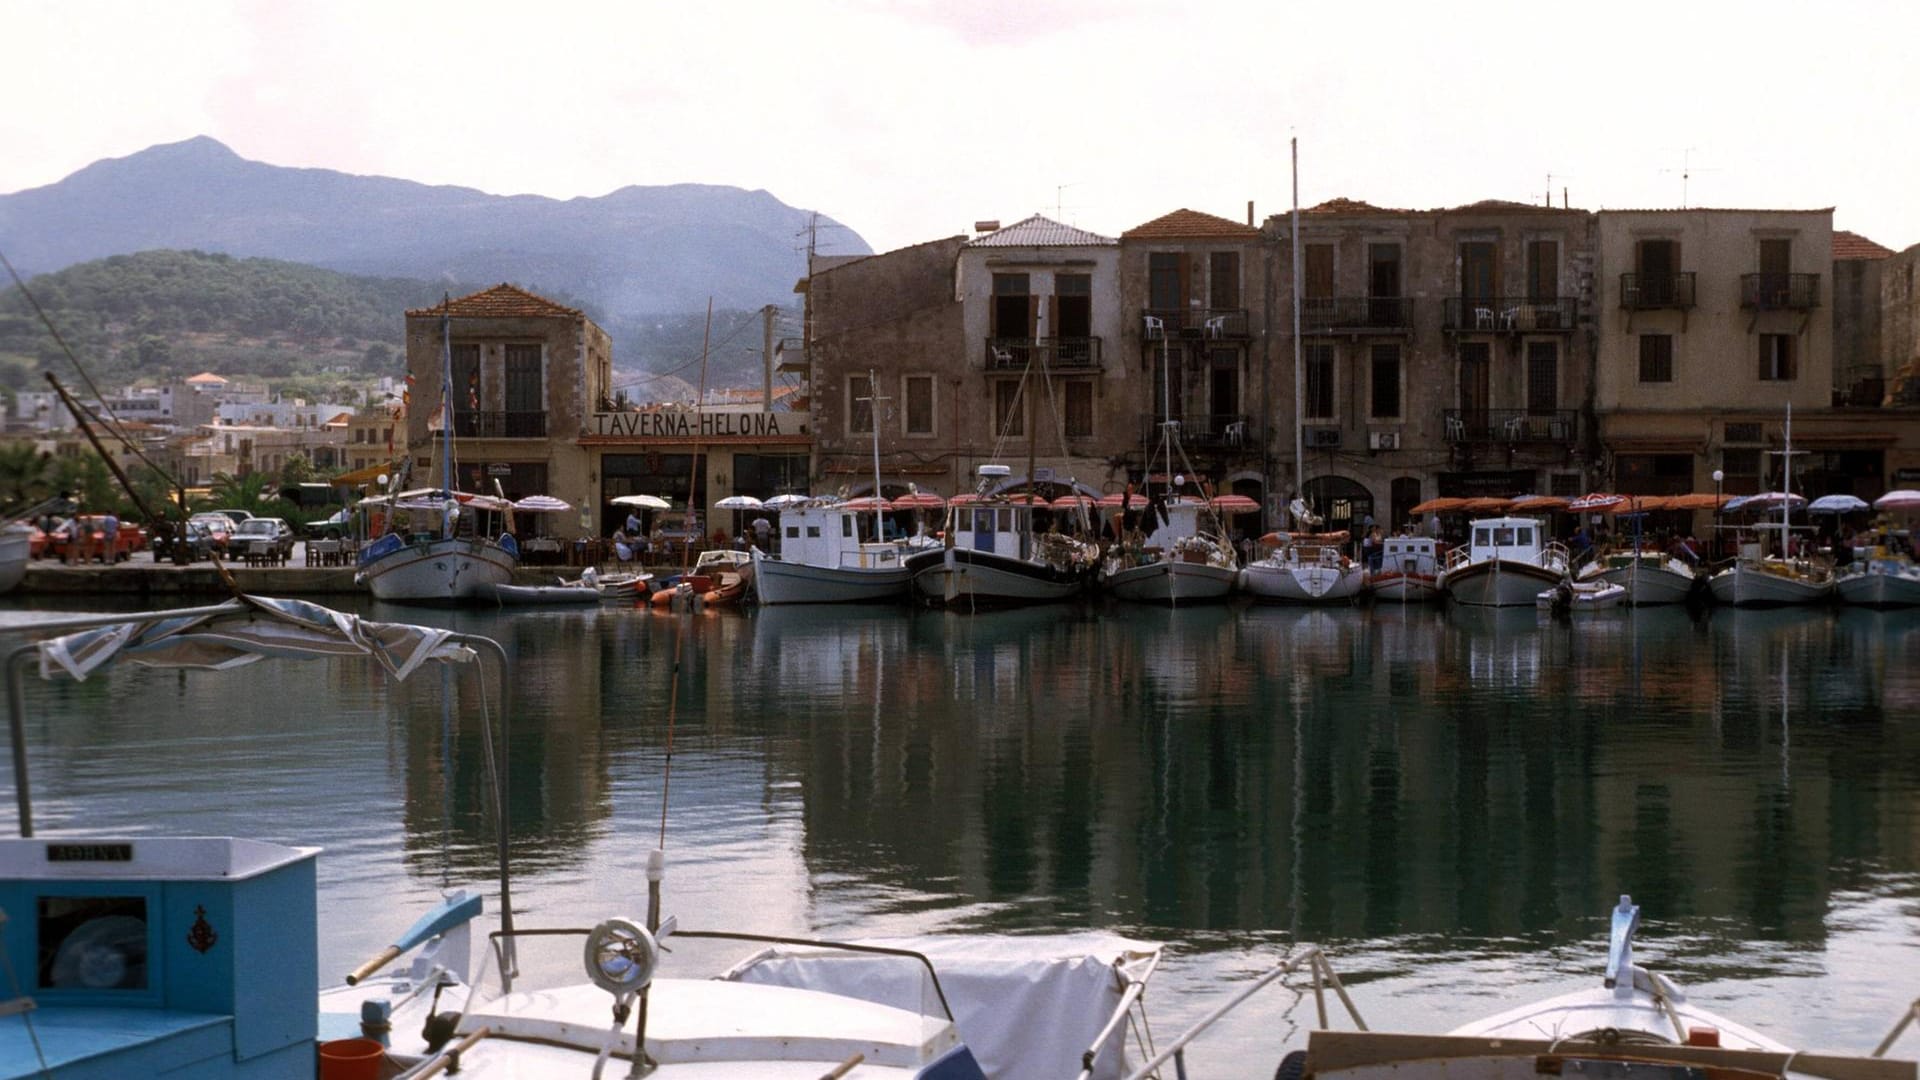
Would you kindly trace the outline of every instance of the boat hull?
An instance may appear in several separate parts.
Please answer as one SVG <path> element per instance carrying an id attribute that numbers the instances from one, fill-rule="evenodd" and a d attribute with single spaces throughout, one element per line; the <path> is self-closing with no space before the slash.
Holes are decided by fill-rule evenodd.
<path id="1" fill-rule="evenodd" d="M 1596 576 L 1601 580 L 1620 585 L 1626 589 L 1626 602 L 1635 606 L 1643 606 L 1686 603 L 1694 587 L 1694 578 L 1674 571 L 1664 566 L 1657 567 L 1641 564 L 1607 569 Z"/>
<path id="2" fill-rule="evenodd" d="M 1562 573 L 1535 564 L 1507 559 L 1487 559 L 1447 571 L 1441 578 L 1441 587 L 1451 602 L 1472 606 L 1497 607 L 1534 607 L 1541 590 L 1556 586 L 1562 579 Z"/>
<path id="3" fill-rule="evenodd" d="M 1559 586 L 1537 593 L 1536 605 L 1540 611 L 1564 610 L 1572 614 L 1595 612 L 1618 608 L 1626 604 L 1628 595 L 1626 587 L 1613 582 L 1588 580 L 1574 585 L 1564 594 Z"/>
<path id="4" fill-rule="evenodd" d="M 1235 583 L 1236 572 L 1233 568 L 1217 566 L 1210 563 L 1192 563 L 1173 560 L 1126 568 L 1109 574 L 1102 585 L 1105 590 L 1120 599 L 1133 602 L 1174 604 L 1225 599 L 1230 594 Z"/>
<path id="5" fill-rule="evenodd" d="M 516 559 L 493 542 L 462 539 L 445 539 L 405 545 L 362 562 L 358 577 L 377 600 L 397 602 L 439 603 L 493 600 L 497 586 L 510 584 Z"/>
<path id="6" fill-rule="evenodd" d="M 1342 568 L 1315 565 L 1293 566 L 1263 562 L 1251 563 L 1241 574 L 1241 587 L 1258 599 L 1288 603 L 1321 604 L 1350 602 L 1360 594 L 1365 582 L 1365 569 L 1358 565 Z"/>
<path id="7" fill-rule="evenodd" d="M 1085 577 L 1048 566 L 992 553 L 956 547 L 924 552 L 911 557 L 907 564 L 915 594 L 929 604 L 954 607 L 1001 606 L 1060 602 L 1072 598 L 1082 590 Z"/>
<path id="8" fill-rule="evenodd" d="M 1439 599 L 1441 595 L 1436 575 L 1397 571 L 1382 571 L 1369 576 L 1366 587 L 1377 603 L 1390 603 L 1431 602 Z"/>
<path id="9" fill-rule="evenodd" d="M 1716 602 L 1739 607 L 1762 607 L 1802 605 L 1822 603 L 1831 598 L 1833 590 L 1832 582 L 1812 582 L 1797 577 L 1755 569 L 1744 563 L 1736 563 L 1734 567 L 1722 571 L 1710 578 L 1709 587 Z"/>
<path id="10" fill-rule="evenodd" d="M 1848 605 L 1876 608 L 1891 608 L 1920 606 L 1920 572 L 1910 567 L 1898 573 L 1874 568 L 1841 577 L 1835 585 L 1839 598 Z"/>
<path id="11" fill-rule="evenodd" d="M 15 526 L 0 529 L 0 593 L 5 593 L 16 587 L 23 578 L 30 557 L 31 533 L 26 527 Z"/>
<path id="12" fill-rule="evenodd" d="M 784 562 L 757 550 L 753 552 L 754 584 L 760 604 L 853 603 L 882 603 L 905 597 L 912 575 L 905 564 L 874 569 L 814 566 Z"/>

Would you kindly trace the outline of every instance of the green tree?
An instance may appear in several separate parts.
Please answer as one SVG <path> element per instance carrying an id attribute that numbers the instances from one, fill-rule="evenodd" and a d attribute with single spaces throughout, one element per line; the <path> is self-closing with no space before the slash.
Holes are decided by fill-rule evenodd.
<path id="1" fill-rule="evenodd" d="M 32 441 L 14 440 L 0 444 L 0 506 L 17 509 L 42 501 L 56 493 L 53 484 L 53 463 L 51 455 L 36 450 Z"/>
<path id="2" fill-rule="evenodd" d="M 315 478 L 316 472 L 308 456 L 304 453 L 296 453 L 289 456 L 282 468 L 280 480 L 283 486 L 290 486 L 311 481 Z"/>
<path id="3" fill-rule="evenodd" d="M 277 479 L 274 473 L 255 471 L 239 478 L 224 472 L 214 474 L 209 494 L 214 508 L 241 509 L 258 516 L 286 516 L 290 508 L 277 494 L 274 486 Z"/>

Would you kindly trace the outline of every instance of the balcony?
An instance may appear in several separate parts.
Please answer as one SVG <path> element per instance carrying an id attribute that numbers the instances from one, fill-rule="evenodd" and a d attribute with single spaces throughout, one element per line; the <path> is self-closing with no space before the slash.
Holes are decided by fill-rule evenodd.
<path id="1" fill-rule="evenodd" d="M 1250 336 L 1246 309 L 1158 308 L 1145 308 L 1142 313 L 1146 318 L 1160 320 L 1169 336 L 1185 338 L 1210 338 L 1244 340 Z M 1157 334 L 1147 333 L 1149 340 L 1157 340 Z"/>
<path id="2" fill-rule="evenodd" d="M 542 411 L 526 412 L 483 411 L 479 412 L 456 412 L 454 418 L 454 435 L 463 438 L 545 438 L 547 434 L 547 413 Z"/>
<path id="3" fill-rule="evenodd" d="M 1628 310 L 1690 309 L 1695 306 L 1695 275 L 1692 271 L 1668 274 L 1621 273 L 1620 278 L 1621 308 Z"/>
<path id="4" fill-rule="evenodd" d="M 1452 444 L 1552 445 L 1561 446 L 1574 444 L 1578 434 L 1578 414 L 1576 410 L 1537 411 L 1521 410 L 1444 410 L 1445 442 Z"/>
<path id="5" fill-rule="evenodd" d="M 1573 331 L 1577 310 L 1577 299 L 1573 297 L 1534 299 L 1519 297 L 1448 297 L 1443 302 L 1443 330 L 1449 332 L 1510 333 L 1567 332 Z"/>
<path id="6" fill-rule="evenodd" d="M 1874 368 L 1873 373 L 1856 376 L 1847 386 L 1833 389 L 1833 407 L 1876 408 L 1881 406 L 1885 398 L 1885 380 Z"/>
<path id="7" fill-rule="evenodd" d="M 1318 334 L 1409 333 L 1412 327 L 1413 299 L 1404 297 L 1308 297 L 1301 300 L 1301 330 L 1303 334 Z"/>
<path id="8" fill-rule="evenodd" d="M 1051 372 L 1098 371 L 1102 363 L 1102 339 L 1098 337 L 1058 337 L 1054 338 L 988 338 L 985 343 L 985 368 L 989 371 L 1024 371 L 1031 362 L 1044 365 Z"/>
<path id="9" fill-rule="evenodd" d="M 1260 443 L 1260 434 L 1252 422 L 1253 418 L 1245 414 L 1188 413 L 1173 416 L 1180 426 L 1177 433 L 1183 448 L 1190 450 L 1221 450 L 1256 449 Z M 1153 413 L 1140 416 L 1141 439 L 1144 446 L 1151 448 L 1158 445 L 1163 414 Z"/>
<path id="10" fill-rule="evenodd" d="M 1820 298 L 1820 275 L 1801 273 L 1755 273 L 1741 275 L 1741 307 L 1765 311 L 1770 310 L 1804 311 L 1819 307 Z"/>

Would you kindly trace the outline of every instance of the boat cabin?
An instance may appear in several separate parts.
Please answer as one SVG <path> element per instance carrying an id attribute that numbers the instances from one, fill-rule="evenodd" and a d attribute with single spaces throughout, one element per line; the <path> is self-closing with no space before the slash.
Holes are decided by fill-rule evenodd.
<path id="1" fill-rule="evenodd" d="M 1433 573 L 1437 564 L 1439 545 L 1436 539 L 1430 537 L 1402 535 L 1384 538 L 1382 550 L 1382 563 L 1396 569 L 1413 568 L 1414 572 Z"/>
<path id="2" fill-rule="evenodd" d="M 511 504 L 505 500 L 489 496 L 433 489 L 420 489 L 387 496 L 371 496 L 353 507 L 353 526 L 356 537 L 365 543 L 391 533 L 410 540 L 439 539 L 450 537 L 495 537 L 509 530 Z"/>
<path id="3" fill-rule="evenodd" d="M 1536 563 L 1548 543 L 1543 523 L 1535 519 L 1523 517 L 1475 519 L 1471 524 L 1468 561 L 1474 563 L 1497 559 Z"/>
<path id="4" fill-rule="evenodd" d="M 949 510 L 946 525 L 955 547 L 1020 559 L 1033 559 L 1031 517 L 1034 507 L 998 498 L 967 502 L 956 499 Z"/>
<path id="5" fill-rule="evenodd" d="M 781 544 L 778 558 L 783 562 L 808 566 L 871 569 L 893 568 L 903 563 L 905 553 L 899 543 L 879 541 L 876 532 L 876 512 L 822 502 L 805 504 L 782 511 L 780 516 Z"/>
<path id="6" fill-rule="evenodd" d="M 312 1077 L 315 1070 L 317 958 L 315 863 L 318 850 L 227 838 L 118 837 L 57 840 L 0 838 L 0 944 L 18 983 L 0 992 L 17 996 L 0 1003 L 0 1077 L 98 1078 L 173 1075 L 216 1078 Z"/>

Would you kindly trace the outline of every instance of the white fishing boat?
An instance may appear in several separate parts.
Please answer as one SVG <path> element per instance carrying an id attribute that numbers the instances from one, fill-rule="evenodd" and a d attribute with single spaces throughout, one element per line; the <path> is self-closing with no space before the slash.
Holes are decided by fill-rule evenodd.
<path id="1" fill-rule="evenodd" d="M 1241 588 L 1259 599 L 1293 603 L 1318 604 L 1352 602 L 1363 592 L 1366 576 L 1365 567 L 1345 555 L 1346 532 L 1329 534 L 1275 533 L 1262 537 L 1262 544 L 1273 547 L 1269 555 L 1252 562 L 1240 573 Z"/>
<path id="2" fill-rule="evenodd" d="M 1435 538 L 1407 535 L 1389 537 L 1384 540 L 1380 568 L 1367 574 L 1366 587 L 1376 602 L 1391 603 L 1424 602 L 1438 600 L 1441 595 L 1438 585 L 1439 557 L 1439 543 Z"/>
<path id="3" fill-rule="evenodd" d="M 1768 607 L 1812 604 L 1828 601 L 1834 594 L 1831 566 L 1794 553 L 1792 510 L 1807 503 L 1803 497 L 1792 492 L 1792 460 L 1799 452 L 1792 450 L 1792 409 L 1787 409 L 1782 450 L 1769 452 L 1782 457 L 1782 489 L 1734 500 L 1725 506 L 1724 513 L 1778 508 L 1780 520 L 1760 522 L 1750 526 L 1759 538 L 1742 541 L 1733 564 L 1710 577 L 1709 587 L 1716 602 L 1741 607 Z"/>
<path id="4" fill-rule="evenodd" d="M 755 588 L 760 604 L 887 602 L 905 597 L 911 577 L 907 565 L 908 547 L 905 543 L 879 540 L 886 500 L 871 497 L 846 503 L 826 499 L 814 500 L 781 511 L 779 555 L 752 548 Z"/>
<path id="5" fill-rule="evenodd" d="M 1230 545 L 1221 540 L 1213 511 L 1203 500 L 1177 497 L 1154 501 L 1138 512 L 1153 517 L 1153 529 L 1142 538 L 1125 539 L 1109 548 L 1101 570 L 1101 588 L 1120 599 L 1134 602 L 1176 604 L 1224 599 L 1236 584 L 1237 560 Z"/>
<path id="6" fill-rule="evenodd" d="M 1655 550 L 1614 552 L 1603 556 L 1581 568 L 1576 580 L 1582 583 L 1605 582 L 1621 586 L 1625 591 L 1626 602 L 1635 606 L 1674 604 L 1686 602 L 1697 586 L 1696 575 L 1686 563 Z"/>
<path id="7" fill-rule="evenodd" d="M 1553 613 L 1582 614 L 1616 609 L 1627 603 L 1628 591 L 1625 586 L 1601 579 L 1579 580 L 1564 579 L 1557 585 L 1536 595 L 1536 608 Z"/>
<path id="8" fill-rule="evenodd" d="M 500 606 L 544 606 L 586 604 L 596 604 L 603 598 L 598 588 L 591 585 L 561 583 L 546 585 L 530 585 L 506 584 L 493 586 L 490 597 Z"/>
<path id="9" fill-rule="evenodd" d="M 1098 567 L 1098 547 L 1059 532 L 1036 532 L 1032 515 L 1047 504 L 1029 496 L 982 495 L 954 499 L 947 512 L 941 546 L 912 554 L 906 562 L 916 594 L 927 603 L 953 607 L 1016 605 L 1059 602 L 1080 594 Z M 980 465 L 982 487 L 1006 478 L 1010 471 L 1003 465 Z"/>
<path id="10" fill-rule="evenodd" d="M 1537 520 L 1522 516 L 1473 520 L 1469 543 L 1450 552 L 1439 578 L 1439 587 L 1451 601 L 1465 605 L 1497 607 L 1533 607 L 1541 590 L 1557 585 L 1568 573 L 1569 557 L 1563 545 L 1546 538 L 1544 526 Z"/>
<path id="11" fill-rule="evenodd" d="M 1835 588 L 1842 602 L 1851 605 L 1878 608 L 1912 607 L 1920 604 L 1920 567 L 1910 555 L 1888 553 L 1881 547 L 1875 553 L 1852 564 L 1835 579 Z"/>
<path id="12" fill-rule="evenodd" d="M 23 523 L 16 522 L 0 527 L 0 593 L 5 593 L 17 586 L 24 576 L 30 556 L 31 527 Z"/>
<path id="13" fill-rule="evenodd" d="M 421 489 L 390 496 L 373 496 L 355 505 L 356 526 L 367 538 L 360 551 L 355 578 L 378 600 L 404 602 L 452 602 L 493 600 L 497 587 L 510 584 L 519 552 L 506 523 L 509 504 L 504 499 L 441 489 Z"/>
<path id="14" fill-rule="evenodd" d="M 596 590 L 599 600 L 619 602 L 634 601 L 651 595 L 654 574 L 645 572 L 633 572 L 601 573 L 594 567 L 586 567 L 580 577 L 571 581 L 561 578 L 560 585 L 575 587 L 584 586 Z"/>

